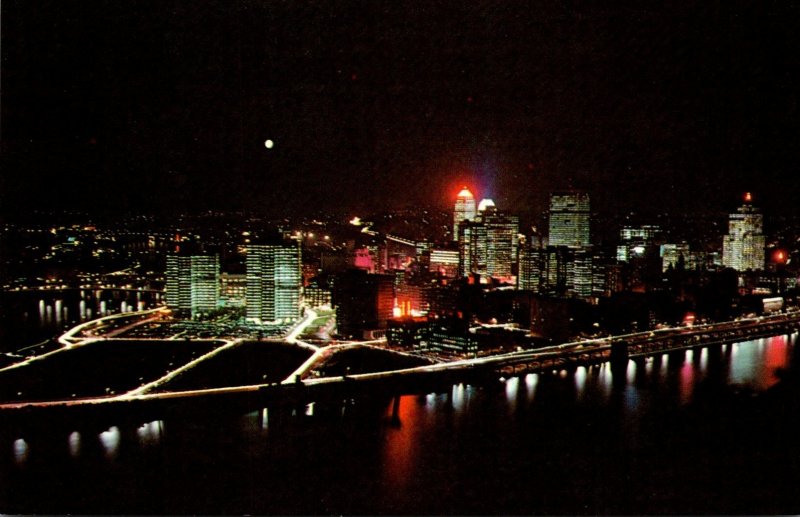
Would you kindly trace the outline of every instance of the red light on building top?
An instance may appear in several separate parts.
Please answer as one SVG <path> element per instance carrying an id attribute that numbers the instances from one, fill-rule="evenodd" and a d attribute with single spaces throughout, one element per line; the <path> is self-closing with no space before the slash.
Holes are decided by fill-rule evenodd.
<path id="1" fill-rule="evenodd" d="M 750 203 L 752 200 L 752 196 L 750 192 L 746 192 L 744 195 L 744 201 L 748 203 Z"/>
<path id="2" fill-rule="evenodd" d="M 786 262 L 787 256 L 786 252 L 783 250 L 777 250 L 773 252 L 772 257 L 774 263 L 782 264 Z"/>

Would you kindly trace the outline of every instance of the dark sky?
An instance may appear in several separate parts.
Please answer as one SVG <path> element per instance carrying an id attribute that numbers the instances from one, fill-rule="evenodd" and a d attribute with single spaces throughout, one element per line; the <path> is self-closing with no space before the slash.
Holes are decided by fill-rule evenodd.
<path id="1" fill-rule="evenodd" d="M 797 209 L 800 136 L 799 4 L 785 1 L 665 2 L 671 6 L 648 6 L 649 2 L 375 2 L 219 1 L 2 1 L 2 208 L 6 212 L 42 207 L 76 207 L 84 210 L 246 208 L 276 214 L 340 208 L 356 211 L 420 203 L 448 205 L 463 181 L 515 211 L 539 207 L 551 189 L 589 188 L 594 206 L 607 209 L 721 210 L 734 206 L 741 190 L 753 190 L 760 204 Z M 276 143 L 270 151 L 263 146 L 267 137 Z"/>

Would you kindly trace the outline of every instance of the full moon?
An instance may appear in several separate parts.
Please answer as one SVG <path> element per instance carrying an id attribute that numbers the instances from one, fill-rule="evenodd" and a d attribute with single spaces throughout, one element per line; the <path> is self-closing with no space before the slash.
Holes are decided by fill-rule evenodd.
<path id="1" fill-rule="evenodd" d="M 271 139 L 267 139 L 264 144 L 267 149 L 269 149 L 273 148 L 274 144 L 274 143 Z"/>

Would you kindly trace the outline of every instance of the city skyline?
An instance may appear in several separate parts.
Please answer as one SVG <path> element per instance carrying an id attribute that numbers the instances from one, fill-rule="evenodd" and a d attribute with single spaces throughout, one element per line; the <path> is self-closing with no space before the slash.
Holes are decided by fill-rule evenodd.
<path id="1" fill-rule="evenodd" d="M 800 3 L 741 1 L 658 5 L 632 1 L 569 3 L 549 0 L 394 2 L 362 0 L 0 0 L 0 459 L 0 512 L 8 514 L 265 515 L 798 514 L 800 396 L 800 184 L 796 172 L 800 143 Z"/>
<path id="2" fill-rule="evenodd" d="M 785 50 L 797 42 L 790 25 L 797 7 L 777 6 L 771 11 L 752 9 L 746 3 L 712 7 L 563 7 L 542 2 L 519 4 L 361 6 L 356 3 L 287 5 L 243 1 L 225 4 L 158 3 L 144 8 L 132 3 L 7 2 L 3 4 L 3 153 L 2 212 L 34 208 L 71 208 L 106 213 L 125 209 L 162 210 L 249 209 L 277 215 L 348 207 L 355 212 L 418 205 L 443 206 L 441 194 L 466 181 L 511 210 L 545 209 L 550 190 L 587 189 L 599 210 L 621 212 L 665 206 L 675 212 L 729 209 L 726 199 L 749 190 L 766 205 L 796 213 L 797 182 L 790 182 L 798 147 L 796 54 Z"/>

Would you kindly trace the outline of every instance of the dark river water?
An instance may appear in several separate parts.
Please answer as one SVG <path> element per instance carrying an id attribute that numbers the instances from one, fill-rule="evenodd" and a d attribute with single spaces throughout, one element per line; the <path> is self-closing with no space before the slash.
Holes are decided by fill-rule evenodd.
<path id="1" fill-rule="evenodd" d="M 67 431 L 57 424 L 23 432 L 0 428 L 0 510 L 6 513 L 157 514 L 482 514 L 799 513 L 800 454 L 797 403 L 778 373 L 794 369 L 796 334 L 692 350 L 628 363 L 627 370 L 613 372 L 610 365 L 516 377 L 483 386 L 455 385 L 445 392 L 401 397 L 397 421 L 391 418 L 391 400 L 356 400 L 337 407 L 310 407 L 292 412 L 267 409 L 236 417 L 157 421 L 93 428 L 90 422 Z"/>
<path id="2" fill-rule="evenodd" d="M 0 352 L 12 352 L 32 346 L 57 336 L 80 322 L 116 313 L 140 310 L 154 307 L 162 303 L 162 296 L 160 292 L 115 289 L 65 289 L 63 290 L 18 291 L 0 292 Z"/>

